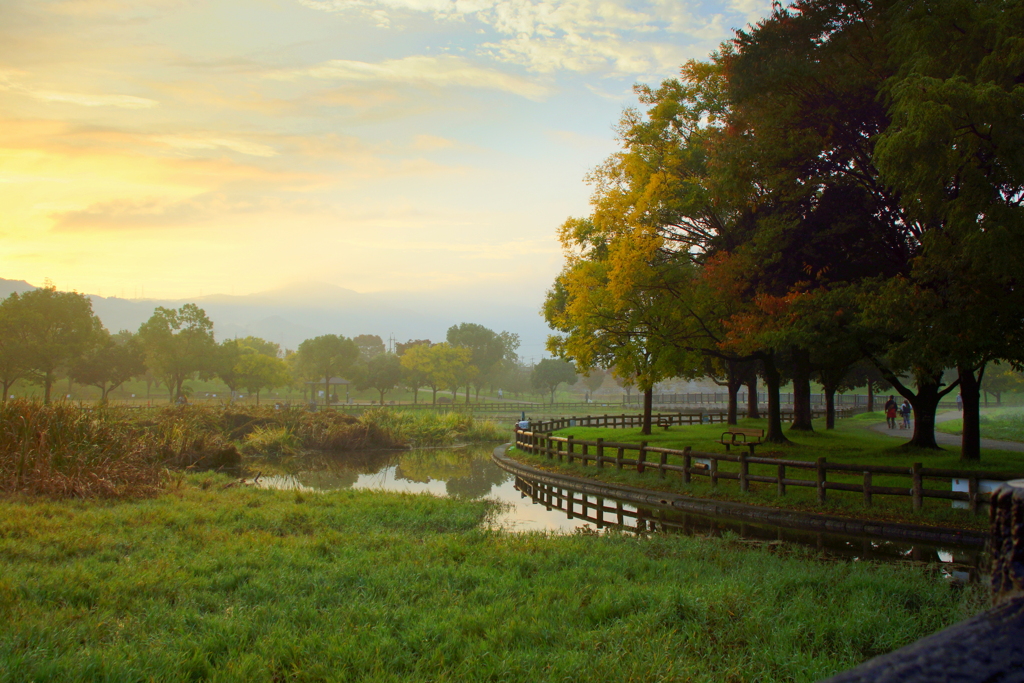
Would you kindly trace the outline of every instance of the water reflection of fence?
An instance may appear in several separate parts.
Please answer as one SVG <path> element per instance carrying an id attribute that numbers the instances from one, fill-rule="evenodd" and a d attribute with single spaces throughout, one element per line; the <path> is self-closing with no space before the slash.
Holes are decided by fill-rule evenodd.
<path id="1" fill-rule="evenodd" d="M 643 426 L 643 415 L 622 413 L 618 415 L 596 415 L 561 417 L 548 420 L 531 421 L 530 427 L 533 432 L 549 432 L 574 427 L 633 428 Z M 687 412 L 680 411 L 669 413 L 652 413 L 652 424 L 663 427 L 699 424 L 727 424 L 727 414 L 722 412 L 707 412 L 703 411 Z M 781 420 L 785 422 L 794 419 L 793 411 L 781 411 Z M 836 409 L 836 416 L 841 418 L 849 415 L 851 409 Z M 812 417 L 817 418 L 825 417 L 824 411 L 812 410 Z"/>
<path id="2" fill-rule="evenodd" d="M 825 504 L 828 490 L 861 493 L 864 507 L 872 507 L 874 496 L 910 497 L 914 512 L 922 510 L 925 499 L 966 501 L 971 512 L 976 514 L 989 499 L 991 494 L 980 491 L 981 480 L 1004 481 L 1023 477 L 1019 474 L 1000 472 L 951 470 L 925 467 L 919 462 L 906 467 L 829 463 L 824 456 L 813 462 L 716 453 L 696 452 L 687 447 L 682 450 L 650 446 L 644 440 L 638 444 L 606 442 L 602 437 L 592 441 L 575 439 L 571 435 L 562 437 L 543 432 L 516 430 L 515 445 L 518 449 L 568 463 L 578 461 L 585 467 L 592 464 L 600 470 L 610 465 L 619 470 L 627 467 L 642 475 L 648 470 L 656 470 L 660 479 L 666 478 L 669 472 L 678 473 L 683 484 L 690 484 L 694 477 L 706 477 L 715 488 L 721 480 L 737 480 L 740 492 L 749 492 L 751 483 L 775 484 L 777 496 L 786 496 L 788 487 L 816 488 L 817 504 Z M 814 479 L 796 479 L 788 476 L 791 470 L 814 471 Z M 968 492 L 950 490 L 954 479 L 967 480 Z M 925 480 L 942 481 L 947 490 L 925 488 Z M 891 484 L 894 480 L 902 485 L 882 485 L 874 481 L 875 475 L 881 475 Z M 636 451 L 636 458 L 626 457 L 628 451 Z M 751 472 L 751 465 L 759 468 L 757 473 Z M 837 477 L 829 480 L 830 473 Z M 649 460 L 656 455 L 657 461 Z"/>
<path id="3" fill-rule="evenodd" d="M 549 510 L 561 510 L 570 519 L 593 525 L 597 529 L 615 528 L 638 533 L 650 532 L 713 535 L 731 531 L 748 540 L 795 543 L 835 555 L 863 559 L 906 560 L 955 564 L 964 574 L 959 578 L 977 578 L 977 568 L 982 564 L 984 553 L 977 546 L 943 548 L 932 544 L 891 542 L 865 536 L 858 537 L 764 525 L 669 510 L 634 506 L 621 500 L 588 494 L 568 487 L 549 484 L 516 475 L 514 486 L 521 494 Z"/>

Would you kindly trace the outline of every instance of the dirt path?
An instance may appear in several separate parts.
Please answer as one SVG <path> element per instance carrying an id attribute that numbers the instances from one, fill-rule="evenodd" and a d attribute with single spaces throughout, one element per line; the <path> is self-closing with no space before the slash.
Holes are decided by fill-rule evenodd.
<path id="1" fill-rule="evenodd" d="M 980 443 L 981 447 L 986 448 L 1019 452 L 1024 452 L 1024 443 L 1020 442 L 981 438 Z M 882 422 L 871 426 L 872 430 L 891 437 L 909 440 L 913 433 L 913 424 L 910 430 L 890 429 Z M 936 441 L 939 445 L 957 447 L 961 446 L 961 436 L 935 431 Z M 950 410 L 936 415 L 936 424 L 952 420 L 960 419 L 961 413 L 955 410 Z"/>

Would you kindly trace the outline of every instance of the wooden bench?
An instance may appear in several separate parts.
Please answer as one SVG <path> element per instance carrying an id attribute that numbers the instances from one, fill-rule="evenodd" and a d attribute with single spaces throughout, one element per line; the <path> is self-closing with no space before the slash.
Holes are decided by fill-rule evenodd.
<path id="1" fill-rule="evenodd" d="M 725 446 L 727 453 L 731 446 L 743 446 L 749 449 L 751 456 L 753 456 L 755 447 L 763 443 L 764 429 L 758 428 L 732 428 L 722 434 L 720 442 Z M 738 440 L 741 436 L 743 440 Z"/>
<path id="2" fill-rule="evenodd" d="M 672 424 L 672 422 L 666 418 L 662 418 L 657 422 L 657 426 L 661 427 L 667 431 Z"/>

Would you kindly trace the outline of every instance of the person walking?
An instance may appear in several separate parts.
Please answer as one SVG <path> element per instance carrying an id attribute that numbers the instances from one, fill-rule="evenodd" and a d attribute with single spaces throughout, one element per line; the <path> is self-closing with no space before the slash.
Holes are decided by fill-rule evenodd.
<path id="1" fill-rule="evenodd" d="M 910 429 L 910 417 L 912 413 L 912 408 L 907 399 L 905 399 L 899 410 L 902 417 L 902 429 Z"/>
<path id="2" fill-rule="evenodd" d="M 884 410 L 886 417 L 888 429 L 892 429 L 896 428 L 897 403 L 891 394 L 884 405 Z"/>
<path id="3" fill-rule="evenodd" d="M 957 397 L 956 398 L 957 410 L 962 413 L 963 407 L 963 402 L 962 393 L 958 393 Z"/>

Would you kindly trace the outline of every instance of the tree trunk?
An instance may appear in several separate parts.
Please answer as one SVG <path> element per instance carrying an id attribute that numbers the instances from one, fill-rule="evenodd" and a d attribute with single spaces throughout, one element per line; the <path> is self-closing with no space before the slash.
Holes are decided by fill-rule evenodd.
<path id="1" fill-rule="evenodd" d="M 384 406 L 385 391 L 383 390 L 378 389 L 380 396 L 380 406 Z"/>
<path id="2" fill-rule="evenodd" d="M 467 383 L 467 384 L 465 388 L 465 401 L 466 405 L 470 405 L 470 384 Z M 455 401 L 454 398 L 454 394 L 453 396 L 453 405 Z"/>
<path id="3" fill-rule="evenodd" d="M 780 374 L 776 366 L 774 352 L 769 352 L 762 355 L 764 378 L 766 387 L 768 410 L 768 426 L 765 441 L 772 443 L 784 444 L 789 442 L 783 431 L 781 421 L 781 411 L 779 390 L 781 382 Z"/>
<path id="4" fill-rule="evenodd" d="M 43 377 L 44 395 L 44 404 L 49 404 L 51 399 L 51 389 L 53 381 L 52 375 L 49 373 L 45 373 Z"/>
<path id="5" fill-rule="evenodd" d="M 418 387 L 413 388 L 414 394 L 414 405 L 416 405 L 418 401 Z"/>
<path id="6" fill-rule="evenodd" d="M 644 390 L 643 396 L 643 410 L 642 435 L 651 435 L 652 420 L 653 396 L 653 387 Z"/>
<path id="7" fill-rule="evenodd" d="M 980 386 L 984 371 L 984 364 L 976 373 L 974 368 L 958 366 L 958 374 L 960 381 L 960 388 L 963 404 L 962 422 L 961 461 L 980 461 Z"/>
<path id="8" fill-rule="evenodd" d="M 752 372 L 750 379 L 746 382 L 747 392 L 747 417 L 755 419 L 760 418 L 757 389 L 757 377 L 756 372 Z"/>
<path id="9" fill-rule="evenodd" d="M 940 398 L 939 393 L 939 387 L 937 383 L 930 382 L 923 384 L 919 384 L 917 395 L 899 393 L 909 400 L 913 408 L 914 420 L 914 433 L 908 445 L 939 450 L 934 434 L 936 409 Z"/>
<path id="10" fill-rule="evenodd" d="M 435 387 L 431 387 L 432 389 L 432 405 L 436 405 L 436 400 L 437 388 Z"/>
<path id="11" fill-rule="evenodd" d="M 831 430 L 835 428 L 835 385 L 827 384 L 822 386 L 825 393 L 826 407 L 826 430 Z"/>
<path id="12" fill-rule="evenodd" d="M 794 415 L 790 429 L 796 431 L 813 431 L 811 407 L 810 402 L 810 378 L 811 372 L 809 352 L 802 350 L 795 350 L 794 354 L 793 379 L 793 407 Z"/>

